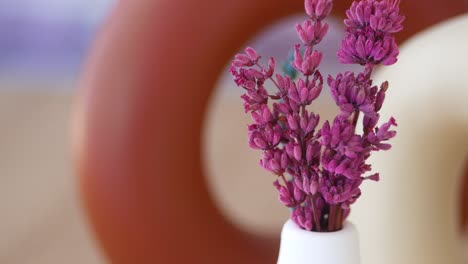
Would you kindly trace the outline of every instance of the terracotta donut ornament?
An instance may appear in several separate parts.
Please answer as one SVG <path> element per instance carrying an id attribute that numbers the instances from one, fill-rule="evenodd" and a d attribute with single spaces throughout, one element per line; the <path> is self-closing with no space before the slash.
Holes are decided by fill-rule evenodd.
<path id="1" fill-rule="evenodd" d="M 219 213 L 212 200 L 205 184 L 201 166 L 200 147 L 201 128 L 207 103 L 216 80 L 227 61 L 255 33 L 276 20 L 302 10 L 302 1 L 268 0 L 177 0 L 134 0 L 119 2 L 101 31 L 90 54 L 83 76 L 74 118 L 73 141 L 82 199 L 99 242 L 111 263 L 123 264 L 146 263 L 244 263 L 275 263 L 277 255 L 277 241 L 244 233 L 233 226 Z M 417 1 L 404 1 L 401 8 L 409 17 L 404 35 L 400 35 L 401 40 L 429 25 L 465 10 L 464 0 L 446 2 L 440 1 L 424 5 Z M 336 1 L 334 12 L 343 14 L 350 1 Z"/>

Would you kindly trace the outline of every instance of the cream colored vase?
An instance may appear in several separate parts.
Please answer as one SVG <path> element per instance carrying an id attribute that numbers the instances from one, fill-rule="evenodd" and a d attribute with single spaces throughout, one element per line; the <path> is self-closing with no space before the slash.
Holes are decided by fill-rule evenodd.
<path id="1" fill-rule="evenodd" d="M 367 264 L 458 264 L 462 263 L 462 253 L 460 237 L 457 225 L 461 177 L 468 155 L 468 14 L 436 26 L 416 36 L 402 46 L 398 64 L 378 71 L 375 77 L 377 83 L 389 79 L 390 85 L 387 99 L 382 111 L 384 121 L 392 114 L 399 123 L 397 138 L 393 142 L 394 150 L 373 156 L 372 164 L 375 170 L 381 172 L 382 178 L 378 184 L 368 183 L 364 184 L 363 196 L 355 206 L 351 218 L 360 232 L 362 263 Z"/>

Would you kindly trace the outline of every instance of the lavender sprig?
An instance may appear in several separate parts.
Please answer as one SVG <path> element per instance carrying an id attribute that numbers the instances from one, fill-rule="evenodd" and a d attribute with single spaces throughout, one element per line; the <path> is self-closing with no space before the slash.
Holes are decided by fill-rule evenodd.
<path id="1" fill-rule="evenodd" d="M 236 55 L 231 68 L 231 72 L 237 85 L 244 89 L 246 93 L 242 97 L 245 111 L 251 113 L 253 124 L 248 126 L 250 148 L 262 150 L 263 156 L 259 165 L 279 177 L 273 184 L 278 189 L 280 202 L 292 209 L 291 218 L 297 225 L 306 230 L 323 232 L 340 230 L 350 211 L 350 207 L 361 195 L 360 186 L 364 180 L 378 181 L 380 177 L 378 173 L 370 173 L 372 166 L 366 162 L 372 152 L 392 148 L 387 142 L 397 134 L 391 128 L 397 125 L 394 117 L 378 127 L 380 113 L 388 86 L 388 81 L 378 86 L 372 84 L 371 75 L 374 68 L 377 64 L 390 65 L 397 61 L 398 49 L 393 34 L 401 30 L 404 17 L 399 14 L 399 0 L 365 0 L 354 2 L 347 12 L 346 27 L 346 35 L 337 54 L 340 62 L 347 64 L 359 64 L 364 66 L 362 73 L 345 72 L 334 77 L 328 76 L 327 80 L 333 98 L 340 110 L 340 114 L 336 116 L 332 122 L 327 121 L 318 129 L 320 116 L 306 109 L 319 97 L 325 82 L 319 69 L 323 54 L 314 47 L 322 41 L 330 26 L 324 20 L 331 11 L 333 4 L 332 0 L 305 0 L 305 11 L 310 18 L 295 27 L 302 43 L 294 46 L 294 59 L 290 65 L 301 75 L 296 82 L 287 77 L 277 73 L 273 78 L 276 61 L 271 57 L 265 67 L 260 62 L 261 58 L 253 48 L 247 48 L 244 54 Z M 275 84 L 277 91 L 273 94 L 269 94 L 263 85 L 269 80 Z M 363 125 L 362 134 L 355 131 L 361 114 Z"/>

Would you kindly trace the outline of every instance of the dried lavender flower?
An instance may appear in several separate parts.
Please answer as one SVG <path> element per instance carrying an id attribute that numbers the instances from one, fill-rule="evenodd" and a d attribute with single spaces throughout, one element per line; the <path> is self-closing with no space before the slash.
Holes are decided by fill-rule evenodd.
<path id="1" fill-rule="evenodd" d="M 343 74 L 338 74 L 335 79 L 331 76 L 328 77 L 328 83 L 330 87 L 332 96 L 336 103 L 340 108 L 342 117 L 347 118 L 357 111 L 361 111 L 366 115 L 375 115 L 375 104 L 377 91 L 377 87 L 373 86 L 371 80 L 362 73 L 358 74 L 358 76 L 351 72 L 346 72 Z"/>
<path id="2" fill-rule="evenodd" d="M 339 60 L 346 64 L 350 63 L 364 65 L 363 71 L 357 74 L 350 72 L 340 73 L 335 77 L 329 76 L 327 80 L 332 97 L 341 112 L 331 122 L 327 121 L 319 128 L 320 116 L 307 109 L 321 93 L 323 86 L 323 78 L 319 68 L 323 54 L 314 47 L 321 42 L 328 30 L 328 25 L 322 21 L 330 12 L 333 5 L 332 0 L 305 0 L 305 10 L 310 18 L 295 27 L 302 44 L 295 45 L 291 66 L 302 75 L 296 82 L 289 77 L 274 73 L 276 63 L 274 58 L 270 58 L 266 66 L 261 64 L 261 58 L 253 48 L 246 48 L 245 52 L 235 56 L 232 65 L 231 70 L 235 83 L 244 89 L 245 93 L 241 97 L 244 102 L 244 110 L 251 114 L 253 123 L 248 126 L 248 140 L 250 148 L 262 150 L 263 154 L 260 165 L 278 177 L 273 183 L 278 191 L 280 202 L 291 209 L 291 219 L 304 230 L 323 232 L 339 230 L 350 211 L 350 207 L 361 195 L 360 185 L 366 180 L 378 181 L 381 176 L 377 173 L 371 173 L 371 165 L 366 162 L 374 151 L 387 150 L 392 148 L 388 141 L 397 135 L 392 128 L 397 125 L 394 118 L 379 126 L 379 112 L 383 106 L 388 88 L 388 81 L 379 86 L 372 84 L 371 74 L 376 64 L 391 65 L 397 61 L 398 49 L 393 34 L 401 30 L 404 17 L 399 14 L 399 0 L 364 0 L 354 2 L 346 14 L 346 35 L 337 54 Z M 272 94 L 268 93 L 264 86 L 266 81 L 271 81 L 278 90 Z M 356 131 L 357 124 L 362 113 L 363 132 Z"/>
<path id="3" fill-rule="evenodd" d="M 348 31 L 367 31 L 370 29 L 376 32 L 387 33 L 397 33 L 403 29 L 403 22 L 406 18 L 400 14 L 399 5 L 399 0 L 378 1 L 372 0 L 364 0 L 357 2 L 353 2 L 350 8 L 346 13 L 347 17 L 344 21 Z"/>
<path id="4" fill-rule="evenodd" d="M 365 35 L 356 33 L 354 34 L 348 34 L 342 42 L 341 49 L 337 52 L 340 62 L 346 64 L 358 64 L 362 65 L 373 64 L 391 65 L 395 63 L 399 54 L 399 51 L 397 45 L 393 36 L 386 35 L 378 38 L 372 35 Z"/>
<path id="5" fill-rule="evenodd" d="M 312 20 L 316 21 L 320 21 L 324 19 L 331 12 L 333 5 L 333 1 L 331 0 L 306 0 L 305 3 L 305 10 L 307 14 Z"/>

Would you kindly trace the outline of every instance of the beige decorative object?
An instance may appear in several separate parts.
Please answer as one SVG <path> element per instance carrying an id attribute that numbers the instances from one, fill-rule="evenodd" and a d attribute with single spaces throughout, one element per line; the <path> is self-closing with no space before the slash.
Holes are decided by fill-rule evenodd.
<path id="1" fill-rule="evenodd" d="M 409 40 L 402 48 L 398 67 L 383 68 L 376 76 L 376 81 L 391 80 L 387 100 L 382 112 L 384 121 L 389 118 L 385 114 L 393 114 L 399 123 L 398 134 L 393 143 L 393 150 L 373 158 L 374 170 L 381 172 L 382 178 L 378 185 L 370 183 L 364 184 L 363 197 L 354 207 L 351 219 L 360 231 L 363 264 L 437 264 L 446 263 L 457 264 L 462 263 L 461 233 L 458 229 L 458 201 L 460 188 L 460 180 L 468 152 L 468 27 L 468 14 L 451 20 L 431 28 Z"/>

